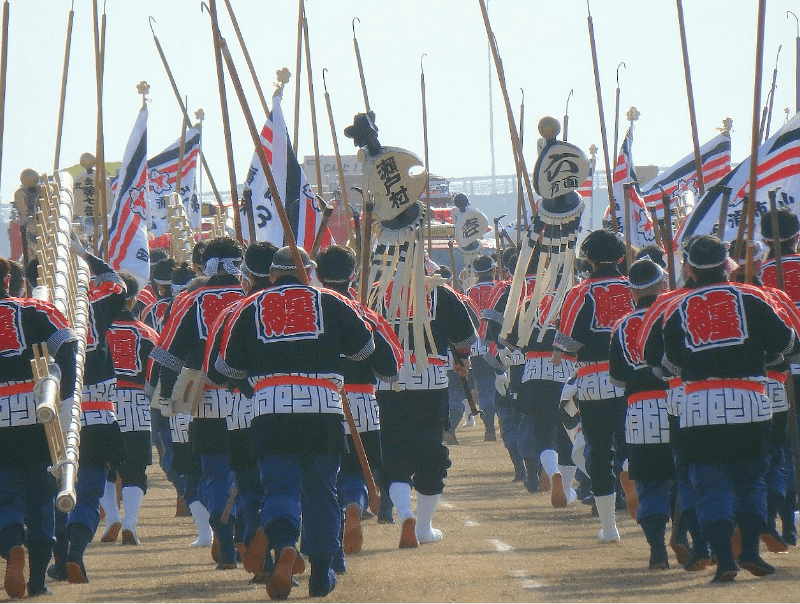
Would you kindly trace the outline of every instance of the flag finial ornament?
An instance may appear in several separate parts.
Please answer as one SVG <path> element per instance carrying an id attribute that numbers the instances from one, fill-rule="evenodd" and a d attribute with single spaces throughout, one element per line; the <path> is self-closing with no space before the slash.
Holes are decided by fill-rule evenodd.
<path id="1" fill-rule="evenodd" d="M 590 156 L 591 154 L 593 160 L 596 155 L 598 150 L 598 149 L 597 145 L 593 144 L 589 147 Z"/>
<path id="2" fill-rule="evenodd" d="M 557 119 L 550 116 L 546 116 L 541 118 L 538 124 L 538 131 L 542 137 L 549 141 L 555 138 L 561 132 L 561 127 Z"/>
<path id="3" fill-rule="evenodd" d="M 84 169 L 88 171 L 93 168 L 96 162 L 96 159 L 94 155 L 88 152 L 85 152 L 80 156 L 79 163 Z"/>
<path id="4" fill-rule="evenodd" d="M 283 88 L 289 81 L 291 77 L 291 71 L 285 67 L 281 69 L 276 71 L 276 80 L 273 84 L 276 89 L 273 96 L 278 95 L 282 95 Z"/>
<path id="5" fill-rule="evenodd" d="M 197 120 L 201 122 L 204 120 L 204 111 L 202 108 L 198 108 L 195 112 L 194 115 Z"/>
<path id="6" fill-rule="evenodd" d="M 147 99 L 146 95 L 149 94 L 150 86 L 145 80 L 141 80 L 136 86 L 138 94 L 142 95 L 142 107 L 144 108 L 148 99 Z"/>
<path id="7" fill-rule="evenodd" d="M 627 120 L 630 121 L 637 121 L 639 118 L 641 114 L 636 107 L 632 106 L 628 111 L 626 115 Z"/>
<path id="8" fill-rule="evenodd" d="M 725 133 L 729 133 L 732 129 L 733 121 L 731 117 L 726 117 L 723 121 L 723 128 L 715 128 L 719 131 Z M 788 114 L 788 107 L 787 112 Z"/>

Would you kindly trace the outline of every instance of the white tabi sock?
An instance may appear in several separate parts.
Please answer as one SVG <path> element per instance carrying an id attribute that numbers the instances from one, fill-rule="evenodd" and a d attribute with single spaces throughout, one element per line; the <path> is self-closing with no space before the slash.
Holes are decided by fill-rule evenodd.
<path id="1" fill-rule="evenodd" d="M 394 506 L 397 510 L 401 525 L 404 520 L 414 517 L 410 502 L 411 492 L 411 488 L 410 484 L 403 482 L 392 482 L 389 487 L 389 492 L 390 498 Z"/>
<path id="2" fill-rule="evenodd" d="M 577 466 L 566 466 L 558 464 L 559 471 L 562 475 L 563 488 L 566 496 L 568 504 L 576 500 L 577 499 L 577 495 L 575 491 L 572 487 L 573 480 L 577 470 Z"/>
<path id="3" fill-rule="evenodd" d="M 194 501 L 189 506 L 191 514 L 197 528 L 198 534 L 197 540 L 191 543 L 189 547 L 209 547 L 212 545 L 213 535 L 209 522 L 209 513 L 200 501 Z"/>
<path id="4" fill-rule="evenodd" d="M 116 522 L 120 522 L 121 518 L 119 510 L 117 506 L 116 493 L 116 483 L 105 481 L 104 493 L 100 500 L 100 502 L 106 515 L 106 527 Z"/>
<path id="5" fill-rule="evenodd" d="M 540 461 L 549 478 L 552 480 L 553 475 L 559 472 L 558 455 L 556 451 L 551 449 L 545 449 L 540 454 Z"/>
<path id="6" fill-rule="evenodd" d="M 440 499 L 441 495 L 424 495 L 417 493 L 417 513 L 416 536 L 419 543 L 428 543 L 438 541 L 442 539 L 442 532 L 438 529 L 432 527 L 431 523 Z"/>
<path id="7" fill-rule="evenodd" d="M 122 488 L 122 500 L 124 508 L 124 518 L 122 522 L 122 527 L 124 531 L 126 529 L 131 530 L 135 529 L 138 521 L 138 517 L 144 493 L 140 487 L 134 486 L 126 486 Z"/>
<path id="8" fill-rule="evenodd" d="M 595 496 L 594 500 L 597 508 L 602 527 L 598 535 L 601 542 L 608 543 L 621 541 L 617 528 L 615 520 L 616 493 L 611 494 L 602 496 Z"/>

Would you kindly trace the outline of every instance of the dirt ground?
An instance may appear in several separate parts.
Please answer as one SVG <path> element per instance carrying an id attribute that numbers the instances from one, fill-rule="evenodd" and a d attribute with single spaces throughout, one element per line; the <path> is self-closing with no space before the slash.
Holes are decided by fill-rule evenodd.
<path id="1" fill-rule="evenodd" d="M 597 540 L 598 520 L 590 516 L 590 507 L 576 503 L 563 510 L 552 509 L 548 494 L 529 494 L 520 483 L 511 483 L 512 466 L 501 442 L 483 442 L 483 427 L 458 428 L 459 445 L 450 448 L 453 465 L 434 524 L 444 532 L 443 541 L 413 550 L 398 550 L 399 526 L 377 524 L 374 519 L 364 521 L 364 550 L 347 559 L 348 572 L 339 578 L 338 588 L 324 601 L 359 602 L 575 602 L 599 601 L 658 602 L 800 602 L 800 551 L 794 547 L 788 554 L 763 554 L 779 570 L 775 575 L 759 579 L 742 571 L 731 586 L 710 585 L 713 569 L 697 573 L 685 572 L 671 559 L 672 568 L 666 571 L 648 571 L 648 548 L 641 530 L 625 512 L 617 516 L 622 543 L 602 546 Z M 209 549 L 192 549 L 187 546 L 196 536 L 191 518 L 175 518 L 175 492 L 156 465 L 149 469 L 150 487 L 144 501 L 139 527 L 140 547 L 92 542 L 86 554 L 86 566 L 90 581 L 86 586 L 49 581 L 53 596 L 39 598 L 43 602 L 255 602 L 268 600 L 264 585 L 248 585 L 249 576 L 243 569 L 215 571 Z M 308 599 L 308 571 L 291 594 L 290 600 Z"/>

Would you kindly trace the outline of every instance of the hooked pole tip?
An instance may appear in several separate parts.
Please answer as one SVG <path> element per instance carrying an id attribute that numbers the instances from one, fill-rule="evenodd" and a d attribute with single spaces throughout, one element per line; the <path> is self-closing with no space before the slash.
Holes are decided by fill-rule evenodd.
<path id="1" fill-rule="evenodd" d="M 156 37 L 156 35 L 153 28 L 153 23 L 157 22 L 153 16 L 149 16 L 148 18 L 149 24 L 153 37 Z"/>
<path id="2" fill-rule="evenodd" d="M 360 24 L 360 20 L 358 17 L 354 17 L 351 22 L 351 25 L 353 33 L 354 38 L 356 37 L 355 30 L 355 23 L 357 20 Z"/>

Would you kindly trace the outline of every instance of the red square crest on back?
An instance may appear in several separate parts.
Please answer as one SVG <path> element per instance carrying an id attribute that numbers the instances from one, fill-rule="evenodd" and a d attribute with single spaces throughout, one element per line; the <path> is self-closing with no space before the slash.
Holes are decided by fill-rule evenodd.
<path id="1" fill-rule="evenodd" d="M 261 298 L 258 313 L 258 337 L 263 341 L 310 339 L 315 338 L 322 332 L 322 313 L 320 293 L 304 287 L 290 287 L 276 291 L 266 291 Z"/>
<path id="2" fill-rule="evenodd" d="M 589 294 L 594 301 L 594 312 L 592 328 L 595 331 L 610 331 L 619 319 L 634 309 L 632 298 L 628 286 L 621 282 L 613 282 L 606 285 L 599 285 L 592 287 Z"/>
<path id="3" fill-rule="evenodd" d="M 697 350 L 741 343 L 747 338 L 746 326 L 744 322 L 743 304 L 739 295 L 729 289 L 723 289 L 703 292 L 687 297 L 681 309 L 684 317 L 684 323 L 688 339 L 687 343 L 691 349 Z"/>
<path id="4" fill-rule="evenodd" d="M 21 328 L 20 316 L 19 309 L 14 305 L 0 305 L 0 356 L 16 356 L 22 354 L 25 347 L 24 335 Z"/>

